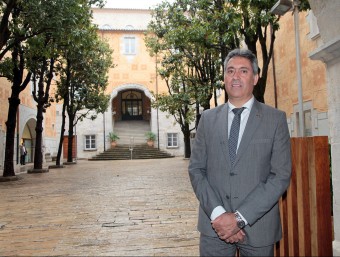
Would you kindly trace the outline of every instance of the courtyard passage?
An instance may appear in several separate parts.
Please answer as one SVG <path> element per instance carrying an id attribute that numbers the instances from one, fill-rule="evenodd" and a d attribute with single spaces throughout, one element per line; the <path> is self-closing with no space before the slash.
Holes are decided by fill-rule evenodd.
<path id="1" fill-rule="evenodd" d="M 76 165 L 68 165 L 62 169 L 50 169 L 48 173 L 38 174 L 19 173 L 20 180 L 0 183 L 0 256 L 49 256 L 53 255 L 66 256 L 197 256 L 199 235 L 196 229 L 197 215 L 197 201 L 191 187 L 187 170 L 188 161 L 181 158 L 169 158 L 171 159 L 114 161 L 90 161 L 80 160 Z"/>

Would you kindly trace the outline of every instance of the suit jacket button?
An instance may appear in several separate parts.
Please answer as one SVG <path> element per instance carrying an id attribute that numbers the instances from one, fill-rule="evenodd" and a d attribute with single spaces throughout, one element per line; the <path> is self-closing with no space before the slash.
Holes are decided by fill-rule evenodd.
<path id="1" fill-rule="evenodd" d="M 226 198 L 229 199 L 230 198 L 229 195 L 226 195 Z"/>
<path id="2" fill-rule="evenodd" d="M 230 176 L 232 176 L 236 175 L 236 174 L 232 172 L 231 171 Z"/>

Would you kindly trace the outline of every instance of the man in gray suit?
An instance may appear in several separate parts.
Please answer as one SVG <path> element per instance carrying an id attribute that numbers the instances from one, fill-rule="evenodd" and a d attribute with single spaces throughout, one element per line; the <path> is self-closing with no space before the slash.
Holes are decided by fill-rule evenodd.
<path id="1" fill-rule="evenodd" d="M 229 53 L 224 64 L 225 73 L 224 77 L 225 89 L 228 94 L 228 103 L 203 112 L 198 127 L 192 150 L 189 167 L 189 173 L 192 185 L 200 204 L 199 208 L 198 229 L 201 233 L 200 240 L 200 256 L 234 256 L 238 248 L 241 256 L 273 256 L 275 242 L 279 241 L 282 235 L 278 201 L 289 185 L 291 173 L 291 163 L 290 138 L 285 113 L 257 101 L 254 97 L 252 92 L 259 78 L 257 60 L 251 51 L 243 49 L 235 49 Z"/>

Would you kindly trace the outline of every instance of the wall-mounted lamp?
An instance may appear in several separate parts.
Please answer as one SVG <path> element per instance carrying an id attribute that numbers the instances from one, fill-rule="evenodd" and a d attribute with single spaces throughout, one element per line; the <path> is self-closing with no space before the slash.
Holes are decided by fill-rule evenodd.
<path id="1" fill-rule="evenodd" d="M 292 2 L 289 0 L 280 0 L 271 8 L 270 12 L 276 15 L 280 15 L 281 16 L 283 15 L 287 12 L 292 9 Z"/>

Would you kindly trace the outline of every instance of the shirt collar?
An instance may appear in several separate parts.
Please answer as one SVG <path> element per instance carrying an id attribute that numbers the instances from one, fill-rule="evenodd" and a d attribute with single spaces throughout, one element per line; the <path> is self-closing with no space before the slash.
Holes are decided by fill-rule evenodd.
<path id="1" fill-rule="evenodd" d="M 244 107 L 248 110 L 250 111 L 252 107 L 255 100 L 254 96 L 252 96 L 252 98 L 247 101 L 242 107 Z M 227 105 L 228 103 L 229 112 L 230 112 L 235 108 L 236 108 L 233 104 L 232 105 L 228 99 Z"/>

